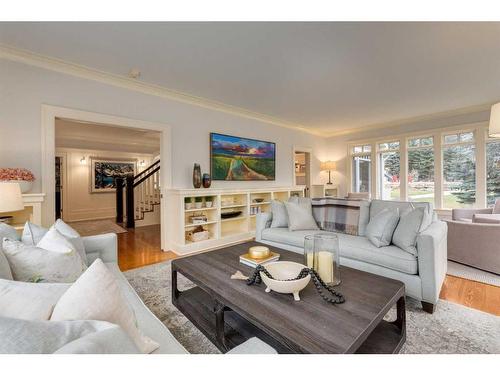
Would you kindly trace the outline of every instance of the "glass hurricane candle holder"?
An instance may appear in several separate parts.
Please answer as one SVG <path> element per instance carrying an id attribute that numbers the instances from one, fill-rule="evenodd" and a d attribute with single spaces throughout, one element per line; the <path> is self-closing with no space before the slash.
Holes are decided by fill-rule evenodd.
<path id="1" fill-rule="evenodd" d="M 341 281 L 339 260 L 340 256 L 339 247 L 339 240 L 337 235 L 333 234 L 317 234 L 305 236 L 304 249 L 305 265 L 309 268 L 311 268 L 317 272 L 320 277 L 327 285 L 332 286 L 339 285 Z"/>

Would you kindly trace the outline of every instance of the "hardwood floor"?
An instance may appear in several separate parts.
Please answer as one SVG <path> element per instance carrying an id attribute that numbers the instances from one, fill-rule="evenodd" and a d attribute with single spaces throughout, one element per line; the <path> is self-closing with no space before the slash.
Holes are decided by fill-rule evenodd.
<path id="1" fill-rule="evenodd" d="M 137 228 L 126 233 L 118 235 L 118 256 L 120 269 L 123 271 L 176 258 L 176 254 L 170 251 L 166 252 L 161 251 L 160 244 L 160 225 Z M 448 275 L 446 278 L 441 291 L 440 298 L 479 310 L 500 316 L 500 287 L 485 284 Z"/>
<path id="2" fill-rule="evenodd" d="M 161 250 L 160 225 L 149 226 L 141 227 L 130 230 L 126 233 L 118 234 L 118 263 L 121 270 L 124 271 L 144 266 L 175 258 L 176 254 L 170 251 L 165 252 Z"/>

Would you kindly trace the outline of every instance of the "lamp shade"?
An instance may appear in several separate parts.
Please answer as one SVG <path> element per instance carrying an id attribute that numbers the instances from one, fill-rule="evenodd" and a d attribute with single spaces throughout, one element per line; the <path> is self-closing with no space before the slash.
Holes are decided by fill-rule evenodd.
<path id="1" fill-rule="evenodd" d="M 321 162 L 321 163 L 320 167 L 321 171 L 335 171 L 336 169 L 336 162 L 332 161 L 324 161 L 326 162 Z"/>
<path id="2" fill-rule="evenodd" d="M 495 103 L 491 108 L 489 127 L 489 136 L 492 137 L 500 137 L 500 103 Z"/>
<path id="3" fill-rule="evenodd" d="M 7 182 L 0 182 L 0 213 L 10 212 L 15 211 L 19 211 L 24 209 L 24 205 L 20 187 L 19 183 Z"/>

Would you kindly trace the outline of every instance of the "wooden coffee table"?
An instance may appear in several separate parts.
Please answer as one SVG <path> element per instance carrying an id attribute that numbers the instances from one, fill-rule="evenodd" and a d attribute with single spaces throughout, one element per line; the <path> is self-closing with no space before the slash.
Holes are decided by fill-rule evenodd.
<path id="1" fill-rule="evenodd" d="M 406 338 L 405 305 L 405 288 L 403 282 L 345 267 L 341 268 L 342 283 L 337 289 L 346 297 L 346 303 L 339 305 L 332 305 L 321 299 L 311 282 L 300 294 L 301 301 L 295 302 L 292 295 L 279 294 L 275 292 L 265 293 L 265 284 L 248 286 L 241 280 L 233 280 L 229 277 L 238 270 L 249 276 L 254 269 L 239 263 L 239 256 L 247 252 L 249 247 L 258 243 L 249 242 L 179 259 L 172 260 L 172 301 L 177 308 L 223 352 L 227 351 L 251 337 L 255 336 L 271 345 L 280 353 L 398 353 Z M 177 276 L 179 272 L 198 286 L 180 293 L 177 287 Z M 281 259 L 303 263 L 303 255 L 276 248 L 270 247 L 274 251 L 280 253 Z M 397 308 L 397 319 L 393 322 L 384 321 L 383 317 L 395 304 Z"/>

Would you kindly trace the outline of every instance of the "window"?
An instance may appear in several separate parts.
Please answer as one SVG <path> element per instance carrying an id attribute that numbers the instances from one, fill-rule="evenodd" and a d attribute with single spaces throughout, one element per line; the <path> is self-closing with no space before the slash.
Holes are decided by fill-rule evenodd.
<path id="1" fill-rule="evenodd" d="M 380 191 L 380 199 L 389 200 L 396 200 L 400 199 L 400 154 L 399 150 L 400 142 L 387 142 L 378 144 L 378 184 Z"/>
<path id="2" fill-rule="evenodd" d="M 475 204 L 476 198 L 476 163 L 474 137 L 474 132 L 462 132 L 464 133 L 447 134 L 443 136 L 443 203 L 445 208 L 450 208 L 469 207 Z"/>
<path id="3" fill-rule="evenodd" d="M 408 197 L 410 201 L 427 202 L 434 202 L 434 158 L 433 137 L 421 137 L 419 138 L 413 138 L 408 140 Z"/>
<path id="4" fill-rule="evenodd" d="M 371 145 L 361 145 L 359 146 L 354 146 L 352 149 L 352 192 L 371 192 Z"/>
<path id="5" fill-rule="evenodd" d="M 487 196 L 487 204 L 490 205 L 494 204 L 496 199 L 500 198 L 500 139 L 495 141 L 491 141 L 486 144 L 486 164 Z"/>

